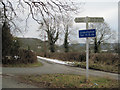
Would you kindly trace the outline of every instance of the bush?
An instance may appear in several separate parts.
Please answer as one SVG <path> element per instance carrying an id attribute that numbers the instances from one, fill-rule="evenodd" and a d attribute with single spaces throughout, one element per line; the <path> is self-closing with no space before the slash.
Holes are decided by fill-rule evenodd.
<path id="1" fill-rule="evenodd" d="M 15 56 L 8 56 L 12 58 L 8 58 L 6 57 L 2 59 L 2 63 L 5 64 L 24 64 L 33 63 L 37 62 L 37 57 L 35 53 L 31 51 L 27 50 L 19 50 L 18 55 L 17 57 L 19 58 L 15 58 Z"/>
<path id="2" fill-rule="evenodd" d="M 119 58 L 117 54 L 109 53 L 99 53 L 95 54 L 96 53 L 90 55 L 90 60 L 91 60 L 95 63 L 99 63 L 108 65 L 112 65 L 115 64 L 113 65 L 118 64 L 118 62 Z"/>
<path id="3" fill-rule="evenodd" d="M 29 50 L 20 50 L 19 54 L 20 58 L 19 59 L 20 63 L 26 63 L 24 64 L 31 63 L 37 62 L 37 57 L 34 52 L 33 52 Z"/>
<path id="4" fill-rule="evenodd" d="M 85 53 L 69 52 L 67 53 L 48 53 L 47 52 L 46 57 L 50 58 L 57 59 L 65 61 L 77 61 L 81 62 L 86 60 L 85 57 L 86 59 Z M 44 57 L 44 54 L 42 53 L 37 54 Z"/>
<path id="5" fill-rule="evenodd" d="M 89 62 L 95 63 L 98 64 L 113 65 L 114 65 L 118 66 L 118 62 L 119 58 L 117 54 L 111 53 L 91 53 L 89 58 L 90 58 Z M 50 58 L 57 59 L 65 61 L 72 61 L 85 62 L 86 60 L 86 53 L 74 52 L 70 52 L 66 53 L 48 53 L 47 52 L 46 57 Z M 41 53 L 37 54 L 44 57 L 44 53 Z"/>
<path id="6" fill-rule="evenodd" d="M 89 68 L 92 69 L 103 71 L 118 73 L 120 73 L 118 69 L 118 66 L 120 66 L 120 62 L 118 60 L 120 59 L 118 54 L 114 53 L 91 53 L 89 59 L 90 57 L 89 64 Z M 65 61 L 75 61 L 75 62 L 74 66 L 77 67 L 86 68 L 86 54 L 84 53 L 73 52 L 69 52 L 67 53 L 48 53 L 47 52 L 46 57 L 50 58 L 57 59 Z M 39 53 L 41 54 L 37 54 L 44 57 L 44 54 L 43 53 Z"/>

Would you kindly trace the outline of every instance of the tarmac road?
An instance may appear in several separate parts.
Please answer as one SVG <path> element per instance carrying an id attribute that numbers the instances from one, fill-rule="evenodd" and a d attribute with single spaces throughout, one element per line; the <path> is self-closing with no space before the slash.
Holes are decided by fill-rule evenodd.
<path id="1" fill-rule="evenodd" d="M 2 70 L 3 75 L 14 75 L 12 76 L 23 75 L 38 74 L 50 74 L 59 73 L 70 74 L 85 75 L 86 75 L 86 70 L 84 69 L 82 69 L 78 67 L 73 67 L 64 65 L 58 64 L 51 62 L 50 62 L 43 60 L 38 59 L 38 61 L 42 62 L 43 64 L 43 66 L 39 67 L 26 68 L 22 68 L 8 67 L 3 67 Z M 89 70 L 89 75 L 91 76 L 106 77 L 113 79 L 119 80 L 118 79 L 118 74 L 111 73 L 99 71 L 93 70 Z M 13 84 L 17 83 L 18 83 L 17 81 L 13 79 L 13 80 L 14 80 L 11 84 L 14 83 L 12 84 L 14 85 L 10 85 L 8 84 L 7 86 L 6 83 L 7 81 L 12 80 L 11 78 L 13 77 L 8 78 L 4 78 L 3 76 L 3 88 L 9 87 L 12 86 L 12 88 L 17 86 L 15 85 Z M 28 88 L 24 86 L 27 86 L 25 85 L 21 85 L 22 88 Z M 28 87 L 30 88 L 29 85 Z M 33 85 L 32 87 L 34 87 Z"/>

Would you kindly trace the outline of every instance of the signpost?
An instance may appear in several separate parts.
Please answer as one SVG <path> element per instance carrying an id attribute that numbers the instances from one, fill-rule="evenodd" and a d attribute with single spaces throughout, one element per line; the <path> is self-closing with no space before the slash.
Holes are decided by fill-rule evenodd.
<path id="1" fill-rule="evenodd" d="M 79 38 L 94 37 L 96 36 L 96 30 L 94 29 L 89 29 L 87 30 L 79 30 Z"/>
<path id="2" fill-rule="evenodd" d="M 87 23 L 85 22 L 92 23 L 97 23 L 95 22 L 99 23 L 104 22 L 104 21 L 103 17 L 77 17 L 77 19 L 76 17 L 74 21 L 77 23 Z"/>
<path id="3" fill-rule="evenodd" d="M 96 35 L 96 30 L 94 29 L 89 30 L 91 29 L 88 30 L 88 23 L 100 23 L 104 22 L 104 21 L 103 17 L 77 17 L 77 19 L 76 17 L 74 21 L 77 23 L 86 23 L 86 30 L 80 30 L 79 33 L 79 38 L 86 38 L 86 80 L 88 80 L 89 74 L 88 76 L 89 64 L 89 37 L 95 37 Z"/>

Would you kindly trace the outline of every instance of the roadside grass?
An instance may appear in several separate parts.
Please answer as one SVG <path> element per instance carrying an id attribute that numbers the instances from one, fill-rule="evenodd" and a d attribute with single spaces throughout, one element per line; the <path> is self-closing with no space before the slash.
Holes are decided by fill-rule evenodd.
<path id="1" fill-rule="evenodd" d="M 110 65 L 106 65 L 99 63 L 89 63 L 89 69 L 98 70 L 108 72 L 114 73 L 118 73 L 118 66 Z M 72 65 L 76 67 L 86 68 L 86 62 L 76 62 Z"/>
<path id="2" fill-rule="evenodd" d="M 4 64 L 1 66 L 6 67 L 39 67 L 43 65 L 41 62 L 36 62 L 34 63 L 30 63 L 26 64 L 20 63 L 22 64 L 8 64 L 4 65 Z"/>
<path id="3" fill-rule="evenodd" d="M 86 83 L 85 76 L 78 75 L 74 75 L 60 74 L 46 74 L 44 75 L 24 75 L 19 77 L 19 79 L 26 83 L 31 84 L 37 86 L 41 88 L 41 87 L 44 88 L 117 88 L 119 87 L 118 82 L 117 80 L 113 80 L 108 78 L 94 77 L 89 77 L 89 79 Z"/>
<path id="4" fill-rule="evenodd" d="M 120 73 L 118 69 L 118 68 L 120 65 L 119 61 L 120 57 L 118 53 L 90 53 L 89 60 L 90 58 L 89 63 L 89 68 L 94 70 L 98 70 L 107 72 L 116 73 Z M 66 53 L 62 52 L 58 52 L 56 53 L 47 53 L 46 56 L 48 58 L 62 60 L 62 61 L 66 61 L 77 62 L 72 66 L 84 68 L 86 67 L 85 61 L 86 63 L 86 53 L 84 52 L 70 52 Z M 36 55 L 40 56 L 39 55 L 44 57 L 44 53 L 39 53 Z"/>

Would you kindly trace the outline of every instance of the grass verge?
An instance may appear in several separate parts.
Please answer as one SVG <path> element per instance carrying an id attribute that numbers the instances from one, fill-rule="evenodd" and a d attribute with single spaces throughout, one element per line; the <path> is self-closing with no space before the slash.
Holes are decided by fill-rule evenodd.
<path id="1" fill-rule="evenodd" d="M 4 67 L 38 67 L 44 65 L 40 62 L 34 62 L 36 63 L 23 64 L 13 64 L 1 65 Z"/>
<path id="2" fill-rule="evenodd" d="M 20 76 L 19 79 L 22 80 L 22 81 L 27 83 L 30 84 L 37 86 L 41 88 L 41 87 L 44 88 L 117 88 L 119 87 L 118 82 L 117 80 L 113 80 L 108 78 L 92 77 L 89 78 L 88 82 L 85 81 L 85 76 L 78 75 L 74 75 L 60 74 L 48 74 L 44 75 L 28 75 Z"/>
<path id="3" fill-rule="evenodd" d="M 114 73 L 118 73 L 118 66 L 111 65 L 107 65 L 96 63 L 90 63 L 89 65 L 89 69 L 97 70 L 102 71 Z M 86 68 L 86 62 L 76 62 L 72 65 L 76 67 Z"/>
<path id="4" fill-rule="evenodd" d="M 119 69 L 118 71 L 118 67 L 120 66 L 119 59 L 120 61 L 120 57 L 118 53 L 113 53 L 115 52 L 111 53 L 92 53 L 91 51 L 90 55 L 89 60 L 90 58 L 89 67 L 90 65 L 90 69 L 103 71 L 107 72 L 118 73 Z M 85 52 L 69 52 L 67 53 L 63 52 L 59 52 L 57 53 L 47 53 L 46 56 L 47 58 L 56 59 L 64 61 L 70 61 L 77 62 L 81 62 L 79 66 L 78 63 L 76 66 L 83 68 L 87 66 L 83 64 L 85 63 L 83 62 L 86 62 L 86 56 Z M 44 53 L 40 53 L 39 52 L 38 57 L 39 55 L 44 57 Z"/>

